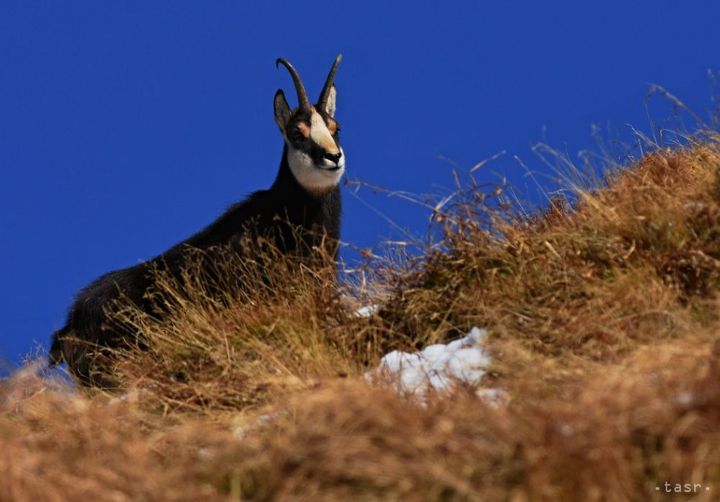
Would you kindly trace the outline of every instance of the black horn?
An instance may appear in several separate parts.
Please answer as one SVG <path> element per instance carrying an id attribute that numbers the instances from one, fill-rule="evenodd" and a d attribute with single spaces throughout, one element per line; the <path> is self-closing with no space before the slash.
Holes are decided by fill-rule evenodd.
<path id="1" fill-rule="evenodd" d="M 287 68 L 293 80 L 295 87 L 300 108 L 309 109 L 310 105 L 307 93 L 297 71 L 286 59 L 282 58 L 278 58 L 276 61 L 276 68 L 281 64 Z"/>
<path id="2" fill-rule="evenodd" d="M 342 54 L 338 54 L 330 70 L 323 88 L 319 99 L 317 104 L 317 108 L 323 110 L 326 106 L 330 91 L 333 85 L 334 79 L 337 69 L 339 65 L 342 60 Z"/>

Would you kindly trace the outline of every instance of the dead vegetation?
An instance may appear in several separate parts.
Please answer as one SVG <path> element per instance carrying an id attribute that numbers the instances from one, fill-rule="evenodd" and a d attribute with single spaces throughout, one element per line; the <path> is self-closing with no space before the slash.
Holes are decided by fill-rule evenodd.
<path id="1" fill-rule="evenodd" d="M 186 279 L 196 285 L 185 292 L 170 280 L 164 281 L 156 299 L 174 314 L 163 324 L 128 307 L 121 314 L 146 337 L 150 350 L 125 354 L 114 371 L 127 391 L 123 394 L 81 393 L 28 367 L 1 384 L 0 399 L 0 500 L 63 500 L 80 497 L 108 500 L 288 499 L 519 500 L 640 500 L 669 498 L 665 483 L 688 485 L 694 490 L 673 496 L 712 501 L 720 489 L 720 326 L 718 296 L 720 281 L 720 145 L 711 134 L 684 147 L 652 153 L 626 169 L 610 172 L 602 188 L 578 191 L 572 203 L 553 202 L 545 213 L 521 218 L 472 185 L 438 214 L 444 230 L 443 246 L 418 263 L 373 270 L 372 286 L 383 291 L 383 307 L 368 319 L 354 315 L 354 308 L 370 298 L 338 295 L 331 275 L 275 258 L 270 268 L 225 257 L 213 290 L 237 273 L 255 277 L 254 288 L 231 295 L 208 294 L 207 282 L 189 270 Z M 418 403 L 365 381 L 361 375 L 388 349 L 406 349 L 452 338 L 476 325 L 488 329 L 493 365 L 482 385 L 505 388 L 511 400 L 505 405 L 488 405 L 467 388 Z"/>

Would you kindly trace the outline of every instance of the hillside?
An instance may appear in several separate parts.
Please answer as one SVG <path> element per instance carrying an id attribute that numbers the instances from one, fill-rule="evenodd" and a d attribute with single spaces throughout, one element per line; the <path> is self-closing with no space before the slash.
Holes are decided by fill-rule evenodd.
<path id="1" fill-rule="evenodd" d="M 221 499 L 394 500 L 664 500 L 670 497 L 717 500 L 720 489 L 720 219 L 720 137 L 710 133 L 686 146 L 654 152 L 625 168 L 613 171 L 593 190 L 576 190 L 570 203 L 555 198 L 545 213 L 525 215 L 505 205 L 499 190 L 489 193 L 476 185 L 465 188 L 434 217 L 443 235 L 442 245 L 419 260 L 409 259 L 370 263 L 352 293 L 338 296 L 331 276 L 278 260 L 268 279 L 255 263 L 238 263 L 230 257 L 218 267 L 228 281 L 237 272 L 258 276 L 255 291 L 211 299 L 200 277 L 188 295 L 167 279 L 157 297 L 175 316 L 161 324 L 128 307 L 122 313 L 150 339 L 150 351 L 127 354 L 116 369 L 125 393 L 78 392 L 30 364 L 0 385 L 0 500 L 178 500 Z M 472 333 L 475 326 L 488 332 L 477 339 L 490 360 L 481 379 L 417 393 L 399 391 L 391 376 L 365 377 L 392 350 L 414 351 Z M 359 317 L 356 308 L 371 303 L 380 305 Z M 486 399 L 490 388 L 499 399 Z"/>

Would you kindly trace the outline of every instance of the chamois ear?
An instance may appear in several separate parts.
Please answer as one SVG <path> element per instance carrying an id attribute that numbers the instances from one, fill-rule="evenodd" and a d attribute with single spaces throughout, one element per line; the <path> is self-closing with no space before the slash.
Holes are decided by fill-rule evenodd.
<path id="1" fill-rule="evenodd" d="M 336 109 L 336 97 L 337 93 L 334 83 L 328 92 L 328 96 L 324 111 L 331 117 L 334 117 Z"/>
<path id="2" fill-rule="evenodd" d="M 284 131 L 287 124 L 290 118 L 291 110 L 289 106 L 282 90 L 278 90 L 275 95 L 274 100 L 274 114 L 275 120 L 277 124 L 281 131 Z"/>

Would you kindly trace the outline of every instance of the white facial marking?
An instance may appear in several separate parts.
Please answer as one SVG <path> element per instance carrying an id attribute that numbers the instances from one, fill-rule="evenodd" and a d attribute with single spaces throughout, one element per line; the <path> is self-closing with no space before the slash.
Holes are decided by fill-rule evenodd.
<path id="1" fill-rule="evenodd" d="M 322 117 L 317 112 L 313 112 L 311 116 L 310 131 L 310 137 L 316 144 L 320 146 L 326 151 L 331 154 L 337 154 L 339 151 L 337 146 Z"/>

